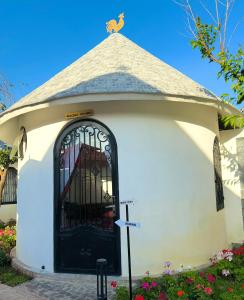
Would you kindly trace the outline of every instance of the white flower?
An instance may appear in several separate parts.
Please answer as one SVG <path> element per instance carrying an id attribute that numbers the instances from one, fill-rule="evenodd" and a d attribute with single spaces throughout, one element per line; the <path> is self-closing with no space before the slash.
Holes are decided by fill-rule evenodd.
<path id="1" fill-rule="evenodd" d="M 228 260 L 228 261 L 232 261 L 232 259 L 233 253 L 231 252 L 227 252 L 224 254 L 224 258 Z"/>
<path id="2" fill-rule="evenodd" d="M 216 256 L 216 259 L 219 260 L 223 260 L 224 259 L 224 255 L 223 251 L 219 251 Z"/>
<path id="3" fill-rule="evenodd" d="M 222 271 L 222 275 L 226 276 L 226 277 L 230 275 L 230 271 L 226 269 L 223 269 Z"/>
<path id="4" fill-rule="evenodd" d="M 229 261 L 232 261 L 232 256 L 229 256 L 225 258 Z"/>

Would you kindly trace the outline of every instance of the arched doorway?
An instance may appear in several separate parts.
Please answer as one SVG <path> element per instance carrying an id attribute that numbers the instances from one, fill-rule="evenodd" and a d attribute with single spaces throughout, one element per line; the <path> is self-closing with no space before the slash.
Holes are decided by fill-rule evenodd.
<path id="1" fill-rule="evenodd" d="M 55 217 L 54 215 L 55 225 L 55 271 L 62 272 L 96 273 L 96 259 L 105 257 L 108 261 L 108 273 L 113 274 L 120 274 L 121 270 L 120 261 L 120 232 L 118 227 L 114 223 L 119 217 L 118 180 L 117 155 L 117 148 L 116 141 L 112 133 L 106 126 L 99 122 L 91 119 L 87 119 L 73 122 L 64 129 L 57 139 L 54 150 L 54 174 L 55 196 L 54 203 Z"/>

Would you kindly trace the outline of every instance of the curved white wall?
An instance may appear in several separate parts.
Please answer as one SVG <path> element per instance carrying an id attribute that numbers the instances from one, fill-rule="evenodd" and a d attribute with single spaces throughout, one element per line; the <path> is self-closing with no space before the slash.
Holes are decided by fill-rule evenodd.
<path id="1" fill-rule="evenodd" d="M 141 222 L 141 228 L 131 230 L 132 263 L 133 275 L 142 275 L 148 270 L 156 274 L 161 273 L 163 261 L 172 260 L 176 269 L 182 263 L 188 265 L 198 265 L 208 262 L 209 257 L 216 251 L 226 246 L 224 211 L 216 211 L 214 176 L 212 161 L 212 145 L 217 129 L 217 114 L 214 108 L 206 107 L 201 105 L 162 102 L 130 101 L 131 102 L 101 103 L 68 105 L 30 113 L 22 116 L 19 120 L 19 126 L 25 126 L 28 134 L 28 145 L 25 157 L 19 164 L 17 257 L 24 263 L 39 270 L 44 264 L 47 271 L 53 272 L 53 147 L 58 134 L 67 122 L 63 119 L 65 113 L 88 108 L 94 109 L 95 113 L 93 118 L 99 120 L 108 126 L 115 135 L 118 146 L 120 200 L 133 198 L 136 202 L 130 213 L 131 220 Z M 121 247 L 122 251 L 122 274 L 127 276 L 126 232 L 122 229 Z M 121 212 L 121 218 L 125 218 L 123 206 Z"/>
<path id="2" fill-rule="evenodd" d="M 244 138 L 244 129 L 236 129 L 234 130 L 228 130 L 221 132 L 221 138 L 222 166 L 222 170 L 224 187 L 225 201 L 225 212 L 226 222 L 227 236 L 228 244 L 231 245 L 231 243 L 241 243 L 244 239 L 244 210 L 242 206 L 242 202 L 244 197 L 241 193 L 241 184 L 240 180 L 241 172 L 241 163 L 240 163 L 237 151 L 237 140 L 240 138 Z"/>

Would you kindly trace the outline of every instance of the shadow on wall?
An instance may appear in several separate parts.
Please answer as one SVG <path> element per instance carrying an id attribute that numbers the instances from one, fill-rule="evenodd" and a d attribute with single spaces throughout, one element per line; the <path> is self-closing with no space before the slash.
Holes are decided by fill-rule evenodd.
<path id="1" fill-rule="evenodd" d="M 238 164 L 237 155 L 238 154 L 233 154 L 228 151 L 224 145 L 221 145 L 221 154 L 225 161 L 225 166 L 232 175 L 232 178 L 223 180 L 223 183 L 227 185 L 236 185 L 240 183 L 239 162 Z"/>
<path id="2" fill-rule="evenodd" d="M 229 151 L 224 144 L 229 140 L 233 139 L 239 135 L 240 135 L 243 130 L 241 129 L 238 129 L 234 130 L 227 130 L 227 134 L 221 135 L 221 154 L 225 161 L 225 166 L 228 171 L 232 174 L 231 179 L 227 179 L 223 181 L 228 185 L 232 185 L 239 184 L 240 182 L 240 172 L 241 166 L 238 160 L 238 158 L 237 149 L 234 154 Z M 232 145 L 231 149 L 232 147 L 236 148 L 236 145 Z M 232 143 L 236 143 L 236 139 L 235 142 Z"/>

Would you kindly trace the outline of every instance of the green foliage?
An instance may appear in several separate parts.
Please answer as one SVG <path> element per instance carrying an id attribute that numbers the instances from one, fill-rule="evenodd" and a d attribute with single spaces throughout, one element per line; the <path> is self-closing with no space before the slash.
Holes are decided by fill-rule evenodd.
<path id="1" fill-rule="evenodd" d="M 0 229 L 0 249 L 2 249 L 6 253 L 10 253 L 11 249 L 16 246 L 16 228 L 15 226 L 11 227 L 7 226 L 3 229 Z"/>
<path id="2" fill-rule="evenodd" d="M 224 78 L 226 82 L 230 82 L 232 83 L 231 88 L 236 95 L 237 97 L 236 99 L 232 97 L 228 96 L 226 98 L 226 94 L 222 95 L 223 100 L 224 99 L 229 99 L 229 102 L 240 104 L 244 101 L 244 52 L 243 50 L 240 46 L 236 54 L 231 54 L 228 50 L 224 51 L 220 51 L 217 55 L 219 59 L 221 68 L 218 74 L 218 77 L 222 77 Z"/>
<path id="3" fill-rule="evenodd" d="M 225 92 L 221 97 L 223 101 L 233 104 L 240 104 L 244 102 L 244 52 L 242 46 L 239 46 L 238 50 L 233 54 L 220 43 L 220 47 L 218 50 L 216 38 L 221 35 L 221 24 L 218 27 L 211 24 L 206 24 L 201 21 L 200 17 L 197 17 L 195 24 L 196 33 L 194 38 L 191 42 L 192 47 L 199 50 L 203 59 L 208 59 L 210 63 L 213 62 L 218 64 L 220 68 L 218 75 L 217 73 L 218 78 L 223 77 L 226 83 L 231 83 L 231 88 L 235 96 L 234 98 Z M 244 118 L 243 114 L 238 116 L 223 116 L 223 123 L 227 126 L 231 126 L 235 128 L 244 128 Z"/>
<path id="4" fill-rule="evenodd" d="M 5 228 L 5 224 L 1 219 L 0 221 L 0 229 L 4 229 Z"/>
<path id="5" fill-rule="evenodd" d="M 244 117 L 239 115 L 225 115 L 221 117 L 221 120 L 225 128 L 228 128 L 226 127 L 231 126 L 231 128 L 243 128 L 244 126 Z"/>
<path id="6" fill-rule="evenodd" d="M 211 61 L 209 62 L 215 61 L 214 56 L 213 58 L 212 54 L 215 49 L 214 45 L 216 41 L 217 34 L 219 30 L 220 29 L 210 24 L 203 24 L 199 16 L 196 19 L 196 26 L 197 32 L 196 39 L 192 40 L 191 44 L 194 49 L 197 48 L 201 51 L 202 58 L 207 58 Z"/>
<path id="7" fill-rule="evenodd" d="M 232 250 L 225 250 L 221 251 L 211 259 L 212 265 L 202 271 L 189 271 L 180 273 L 173 275 L 164 275 L 158 278 L 146 277 L 141 280 L 133 291 L 134 296 L 133 300 L 174 300 L 178 299 L 199 300 L 205 300 L 209 299 L 216 300 L 239 300 L 244 299 L 244 245 Z M 129 300 L 128 290 L 124 287 L 117 287 L 116 294 L 117 300 Z"/>
<path id="8" fill-rule="evenodd" d="M 19 273 L 9 266 L 10 267 L 4 267 L 0 268 L 0 282 L 7 285 L 12 286 L 12 287 L 23 283 L 29 280 L 31 280 L 31 278 L 25 275 Z"/>
<path id="9" fill-rule="evenodd" d="M 6 253 L 1 249 L 0 250 L 0 267 L 3 267 L 9 265 L 10 260 Z"/>
<path id="10" fill-rule="evenodd" d="M 128 300 L 129 298 L 129 292 L 127 288 L 123 286 L 121 286 L 117 288 L 116 291 L 116 300 Z"/>
<path id="11" fill-rule="evenodd" d="M 0 149 L 0 167 L 4 168 L 8 168 L 10 165 L 14 164 L 17 160 L 17 158 L 10 159 L 10 155 L 11 149 L 7 147 Z"/>
<path id="12" fill-rule="evenodd" d="M 216 39 L 220 31 L 220 27 L 213 26 L 212 24 L 204 24 L 198 16 L 196 19 L 196 34 L 195 38 L 191 42 L 191 44 L 194 49 L 198 48 L 203 58 L 216 63 L 220 66 L 220 70 L 218 73 L 218 77 L 223 77 L 226 82 L 232 82 L 231 88 L 237 97 L 236 99 L 232 97 L 232 98 L 227 94 L 222 95 L 224 100 L 234 103 L 241 104 L 244 100 L 244 52 L 241 46 L 240 46 L 235 54 L 230 53 L 228 49 L 224 49 L 223 47 L 218 51 L 216 47 Z"/>

